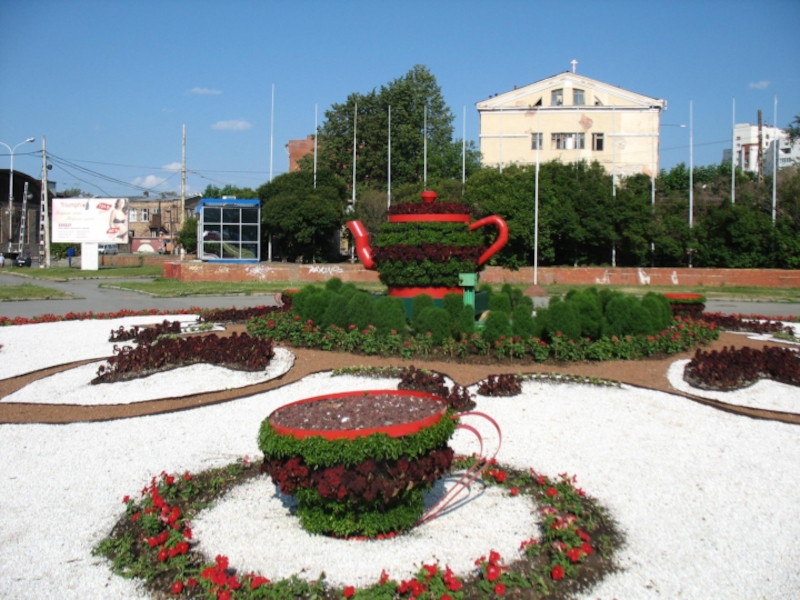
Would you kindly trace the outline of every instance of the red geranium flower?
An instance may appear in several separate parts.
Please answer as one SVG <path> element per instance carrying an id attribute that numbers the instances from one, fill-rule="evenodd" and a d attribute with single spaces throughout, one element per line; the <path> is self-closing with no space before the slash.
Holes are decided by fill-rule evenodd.
<path id="1" fill-rule="evenodd" d="M 546 492 L 549 497 L 553 497 L 557 496 L 558 493 L 556 489 L 552 487 L 549 487 L 546 491 Z"/>
<path id="2" fill-rule="evenodd" d="M 176 595 L 181 593 L 183 589 L 183 583 L 180 581 L 176 581 L 172 584 L 171 588 L 171 592 Z"/>
<path id="3" fill-rule="evenodd" d="M 564 570 L 562 566 L 560 565 L 556 565 L 551 571 L 551 577 L 555 580 L 561 580 L 564 576 Z"/>
<path id="4" fill-rule="evenodd" d="M 573 562 L 578 562 L 581 557 L 581 550 L 578 548 L 570 548 L 566 553 L 567 557 Z"/>
<path id="5" fill-rule="evenodd" d="M 350 598 L 354 595 L 355 591 L 355 590 L 354 586 L 346 586 L 343 591 L 343 594 L 345 598 Z"/>
<path id="6" fill-rule="evenodd" d="M 506 590 L 506 586 L 502 583 L 497 583 L 494 588 L 494 590 L 495 594 L 499 595 L 503 595 L 504 594 Z"/>
<path id="7" fill-rule="evenodd" d="M 487 566 L 487 570 L 486 577 L 489 582 L 493 582 L 498 579 L 501 573 L 500 568 L 496 565 L 491 564 Z"/>

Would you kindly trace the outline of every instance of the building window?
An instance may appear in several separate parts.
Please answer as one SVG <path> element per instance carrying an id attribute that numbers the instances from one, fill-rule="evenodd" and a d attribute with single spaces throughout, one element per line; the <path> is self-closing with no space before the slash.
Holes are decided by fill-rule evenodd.
<path id="1" fill-rule="evenodd" d="M 136 208 L 130 208 L 129 211 L 129 222 L 137 222 L 138 220 L 138 212 Z"/>
<path id="2" fill-rule="evenodd" d="M 543 135 L 540 131 L 539 133 L 532 133 L 532 150 L 542 149 L 542 141 Z"/>
<path id="3" fill-rule="evenodd" d="M 551 135 L 551 149 L 556 150 L 562 150 L 585 149 L 585 133 L 555 133 Z"/>
<path id="4" fill-rule="evenodd" d="M 148 208 L 142 208 L 141 211 L 141 221 L 144 222 L 150 221 L 149 220 Z"/>
<path id="5" fill-rule="evenodd" d="M 584 90 L 578 89 L 573 89 L 573 105 L 585 105 L 585 97 Z"/>
<path id="6" fill-rule="evenodd" d="M 592 136 L 592 151 L 604 151 L 604 133 L 593 133 Z"/>
<path id="7" fill-rule="evenodd" d="M 557 90 L 552 90 L 551 95 L 551 106 L 558 106 L 563 105 L 563 89 L 555 89 Z"/>

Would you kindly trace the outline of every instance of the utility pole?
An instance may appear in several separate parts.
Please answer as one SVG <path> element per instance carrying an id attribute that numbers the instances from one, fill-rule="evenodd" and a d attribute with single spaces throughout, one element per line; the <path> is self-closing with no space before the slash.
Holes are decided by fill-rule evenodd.
<path id="1" fill-rule="evenodd" d="M 181 188 L 180 215 L 178 223 L 179 229 L 182 229 L 184 220 L 185 210 L 186 173 L 186 128 L 184 123 L 182 130 L 182 156 L 181 179 Z M 172 233 L 170 230 L 170 236 Z"/>
<path id="2" fill-rule="evenodd" d="M 39 268 L 50 268 L 50 247 L 49 224 L 48 212 L 49 204 L 48 181 L 47 174 L 48 168 L 46 150 L 46 138 L 42 135 L 42 175 L 40 209 L 39 244 Z"/>

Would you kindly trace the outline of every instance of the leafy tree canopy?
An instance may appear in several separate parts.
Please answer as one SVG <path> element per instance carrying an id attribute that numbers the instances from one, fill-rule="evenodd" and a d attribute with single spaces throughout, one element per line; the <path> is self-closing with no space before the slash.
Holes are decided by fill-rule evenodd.
<path id="1" fill-rule="evenodd" d="M 239 199 L 254 199 L 258 198 L 258 193 L 253 189 L 246 187 L 241 188 L 230 184 L 226 185 L 222 188 L 209 184 L 203 192 L 203 196 L 206 198 L 221 198 L 224 196 L 233 196 Z"/>
<path id="2" fill-rule="evenodd" d="M 302 170 L 281 175 L 258 188 L 258 196 L 261 200 L 264 243 L 271 234 L 273 245 L 273 257 L 293 261 L 300 257 L 306 262 L 325 260 L 339 252 L 333 247 L 334 234 L 342 225 L 347 204 L 347 192 L 345 183 L 329 170 L 318 171 L 316 189 L 314 185 L 312 173 Z"/>
<path id="3" fill-rule="evenodd" d="M 318 163 L 334 172 L 347 182 L 352 180 L 354 128 L 354 115 L 357 111 L 356 134 L 356 182 L 367 187 L 386 189 L 388 181 L 389 149 L 389 110 L 391 106 L 391 174 L 392 186 L 423 181 L 425 177 L 425 141 L 427 137 L 427 179 L 448 178 L 460 179 L 462 172 L 462 141 L 452 141 L 454 116 L 445 102 L 435 77 L 426 66 L 416 65 L 403 76 L 365 94 L 356 92 L 349 95 L 344 103 L 334 104 L 325 114 L 326 119 L 319 129 Z M 467 145 L 466 168 L 468 175 L 480 168 L 480 155 L 472 141 Z M 301 168 L 309 169 L 309 161 L 304 161 Z"/>

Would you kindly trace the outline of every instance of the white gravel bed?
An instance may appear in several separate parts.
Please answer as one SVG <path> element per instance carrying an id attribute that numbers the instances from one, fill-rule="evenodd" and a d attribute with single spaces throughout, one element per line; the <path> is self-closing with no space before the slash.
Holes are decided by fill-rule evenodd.
<path id="1" fill-rule="evenodd" d="M 106 358 L 112 355 L 115 343 L 108 341 L 111 331 L 116 330 L 121 326 L 127 329 L 131 327 L 159 323 L 165 320 L 189 323 L 196 321 L 197 315 L 161 315 L 157 316 L 142 316 L 105 320 L 71 321 L 0 327 L 0 343 L 3 347 L 0 351 L 0 380 L 50 367 L 81 360 Z"/>
<path id="2" fill-rule="evenodd" d="M 538 517 L 534 513 L 536 507 L 529 497 L 513 497 L 505 490 L 476 483 L 459 498 L 458 507 L 406 534 L 390 540 L 370 541 L 350 541 L 309 534 L 302 529 L 297 518 L 288 513 L 293 500 L 276 492 L 276 487 L 267 476 L 248 483 L 231 492 L 213 508 L 203 512 L 193 521 L 193 535 L 200 540 L 200 549 L 211 563 L 217 554 L 224 553 L 243 573 L 258 572 L 274 581 L 302 571 L 305 578 L 316 579 L 323 571 L 329 584 L 340 586 L 350 585 L 365 586 L 378 582 L 383 567 L 397 581 L 414 577 L 423 563 L 449 565 L 457 575 L 465 576 L 475 569 L 474 560 L 493 549 L 505 557 L 517 557 L 520 542 L 538 536 Z M 436 486 L 427 496 L 427 506 L 432 504 L 456 482 L 451 477 L 445 485 Z"/>
<path id="3" fill-rule="evenodd" d="M 580 385 L 525 382 L 521 396 L 509 398 L 477 398 L 478 408 L 498 420 L 504 440 L 497 460 L 550 475 L 577 474 L 578 485 L 608 508 L 627 536 L 618 558 L 623 571 L 608 577 L 582 598 L 782 599 L 800 597 L 800 525 L 792 508 L 800 505 L 797 475 L 800 462 L 800 427 L 731 415 L 670 394 L 634 388 L 597 388 Z M 159 472 L 193 472 L 230 463 L 246 455 L 258 460 L 257 433 L 261 420 L 279 405 L 323 393 L 395 387 L 397 379 L 378 380 L 317 374 L 285 387 L 227 403 L 168 414 L 107 422 L 60 425 L 0 425 L 0 598 L 129 599 L 147 598 L 137 583 L 112 575 L 106 561 L 90 554 L 123 512 L 122 496 L 139 492 Z M 496 509 L 467 519 L 444 548 L 425 539 L 415 540 L 416 548 L 368 557 L 375 581 L 384 568 L 394 577 L 428 558 L 455 547 L 477 558 L 490 549 L 472 524 L 477 520 L 492 523 L 500 517 Z M 302 543 L 281 543 L 281 563 L 296 565 L 298 574 L 307 555 L 318 553 L 317 540 L 308 535 Z M 252 505 L 242 503 L 236 517 L 257 519 L 268 513 L 269 498 L 256 490 Z M 300 576 L 317 578 L 319 563 L 335 565 L 343 558 L 338 547 L 327 556 L 318 556 Z M 477 444 L 461 430 L 452 440 L 456 453 L 472 453 Z M 225 550 L 233 556 L 252 556 L 237 544 L 249 544 L 248 535 L 232 535 Z M 497 437 L 485 423 L 473 418 L 490 446 Z M 262 519 L 263 529 L 279 532 L 273 520 Z M 389 547 L 412 542 L 399 539 L 380 542 Z M 519 500 L 506 495 L 503 507 Z M 245 486 L 235 494 L 249 495 Z"/>
<path id="4" fill-rule="evenodd" d="M 84 365 L 40 379 L 5 397 L 0 402 L 90 405 L 106 405 L 127 404 L 168 398 L 177 395 L 188 395 L 234 389 L 268 381 L 288 372 L 294 361 L 294 355 L 286 349 L 277 347 L 273 350 L 275 355 L 265 370 L 257 372 L 239 371 L 218 366 L 198 364 L 175 369 L 128 381 L 110 384 L 106 383 L 93 385 L 89 382 L 97 376 L 98 368 L 104 361 Z"/>
<path id="5" fill-rule="evenodd" d="M 677 390 L 704 398 L 715 400 L 738 406 L 779 411 L 793 413 L 800 413 L 800 388 L 766 379 L 759 380 L 751 386 L 743 389 L 725 392 L 725 391 L 706 390 L 692 386 L 683 379 L 685 367 L 691 360 L 688 359 L 674 361 L 668 369 L 667 376 L 671 386 Z"/>

